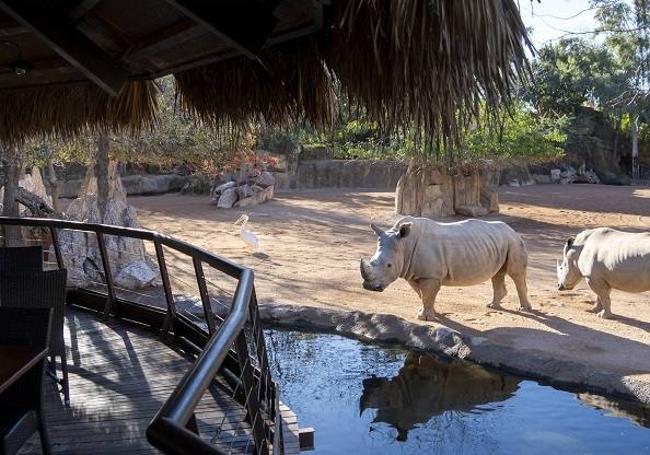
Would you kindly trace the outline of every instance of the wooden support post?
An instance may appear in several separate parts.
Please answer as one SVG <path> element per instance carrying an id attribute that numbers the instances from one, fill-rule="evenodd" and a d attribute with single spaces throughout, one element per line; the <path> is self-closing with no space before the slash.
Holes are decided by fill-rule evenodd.
<path id="1" fill-rule="evenodd" d="M 314 435 L 315 431 L 313 427 L 299 428 L 299 445 L 301 451 L 305 451 L 314 450 L 315 446 Z"/>

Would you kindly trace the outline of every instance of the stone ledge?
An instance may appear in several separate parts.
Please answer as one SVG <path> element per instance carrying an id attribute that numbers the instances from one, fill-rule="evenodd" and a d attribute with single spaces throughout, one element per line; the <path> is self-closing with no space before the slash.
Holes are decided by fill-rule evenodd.
<path id="1" fill-rule="evenodd" d="M 374 314 L 357 311 L 345 311 L 294 305 L 266 303 L 260 305 L 260 312 L 263 322 L 273 326 L 323 332 L 334 333 L 368 342 L 396 344 L 408 349 L 433 352 L 475 362 L 482 365 L 497 368 L 514 374 L 535 378 L 559 387 L 585 389 L 592 392 L 637 400 L 645 404 L 650 404 L 650 381 L 603 370 L 580 362 L 558 359 L 545 352 L 518 349 L 492 342 L 486 338 L 463 334 L 445 326 L 412 322 L 391 314 Z"/>

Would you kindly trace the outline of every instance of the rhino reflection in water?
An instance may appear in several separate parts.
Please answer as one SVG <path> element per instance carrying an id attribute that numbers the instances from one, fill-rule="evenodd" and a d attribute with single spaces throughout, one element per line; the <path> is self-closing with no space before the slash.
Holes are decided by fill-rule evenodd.
<path id="1" fill-rule="evenodd" d="M 440 361 L 430 356 L 409 353 L 403 366 L 394 378 L 368 378 L 363 381 L 363 391 L 360 401 L 360 409 L 361 413 L 367 409 L 376 409 L 377 413 L 373 422 L 385 422 L 398 430 L 397 440 L 405 441 L 409 431 L 421 423 L 426 423 L 433 416 L 449 411 L 469 411 L 479 405 L 508 399 L 517 390 L 520 379 L 512 376 L 493 373 L 477 365 L 467 365 Z"/>

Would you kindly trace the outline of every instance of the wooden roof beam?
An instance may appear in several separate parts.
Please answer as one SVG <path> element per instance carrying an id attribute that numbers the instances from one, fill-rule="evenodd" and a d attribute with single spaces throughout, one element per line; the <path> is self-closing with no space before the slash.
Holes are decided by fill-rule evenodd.
<path id="1" fill-rule="evenodd" d="M 107 55 L 71 25 L 68 20 L 57 11 L 46 8 L 39 2 L 20 0 L 0 0 L 0 9 L 9 15 L 15 20 L 31 30 L 36 35 L 49 47 L 81 72 L 91 81 L 113 96 L 117 95 L 128 76 L 124 70 L 112 62 L 111 57 Z"/>
<path id="2" fill-rule="evenodd" d="M 81 20 L 84 16 L 98 5 L 102 0 L 82 0 L 71 9 L 68 15 L 71 20 L 75 23 Z"/>
<path id="3" fill-rule="evenodd" d="M 273 12 L 279 0 L 237 0 L 229 2 L 220 2 L 200 0 L 166 0 L 188 17 L 214 34 L 226 44 L 252 59 L 257 59 L 257 54 L 264 45 L 277 23 L 277 19 L 273 16 Z"/>
<path id="4" fill-rule="evenodd" d="M 28 28 L 21 26 L 11 26 L 13 27 L 0 28 L 0 37 L 4 37 L 13 36 L 19 35 L 31 32 Z"/>
<path id="5" fill-rule="evenodd" d="M 193 21 L 188 19 L 184 19 L 161 30 L 158 30 L 145 37 L 127 50 L 121 58 L 126 61 L 136 61 L 141 58 L 145 58 L 152 54 L 168 49 L 181 43 L 187 40 L 195 38 L 208 32 Z"/>

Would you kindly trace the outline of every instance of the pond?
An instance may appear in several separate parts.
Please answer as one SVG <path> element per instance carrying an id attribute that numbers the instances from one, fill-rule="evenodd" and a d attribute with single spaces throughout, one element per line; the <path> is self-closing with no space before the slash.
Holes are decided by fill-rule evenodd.
<path id="1" fill-rule="evenodd" d="M 339 336 L 268 329 L 266 333 L 275 376 L 280 386 L 283 401 L 297 413 L 300 427 L 315 427 L 315 454 L 394 454 L 447 453 L 454 454 L 515 453 L 539 454 L 578 453 L 650 453 L 650 409 L 637 404 L 586 393 L 570 393 L 526 379 L 463 362 L 452 361 L 424 354 L 366 344 Z"/>

